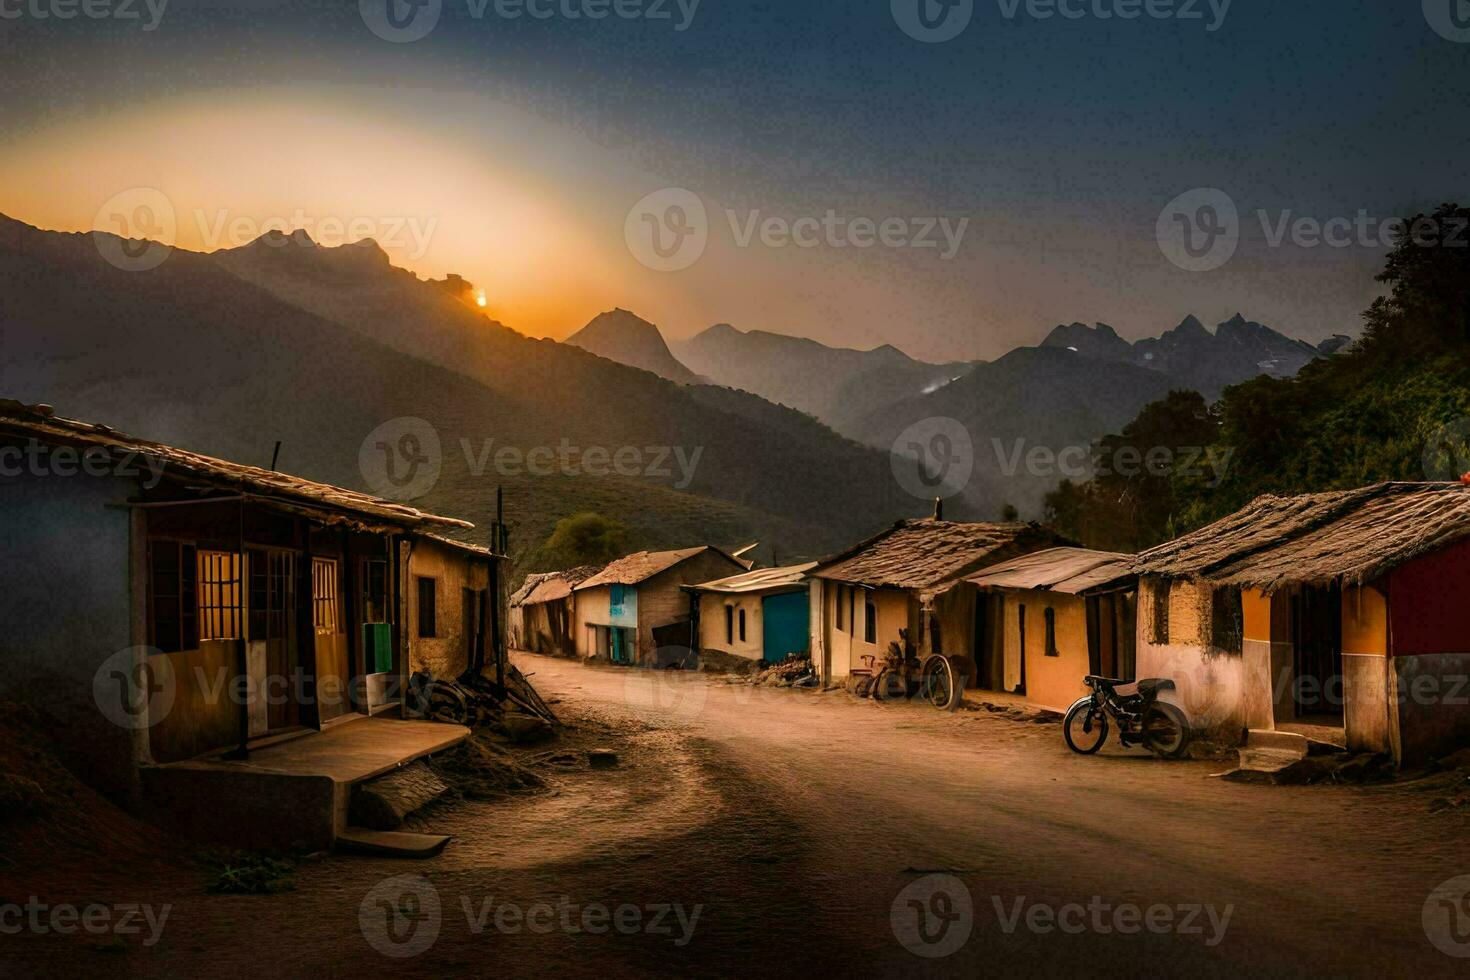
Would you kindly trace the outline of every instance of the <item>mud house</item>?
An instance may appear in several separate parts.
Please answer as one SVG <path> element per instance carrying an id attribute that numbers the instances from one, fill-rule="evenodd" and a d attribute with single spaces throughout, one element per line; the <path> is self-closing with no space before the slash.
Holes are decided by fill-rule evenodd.
<path id="1" fill-rule="evenodd" d="M 1016 556 L 1067 542 L 1045 528 L 1030 523 L 966 523 L 926 519 L 904 520 L 848 550 L 823 561 L 812 570 L 812 657 L 823 683 L 838 682 L 851 675 L 875 673 L 892 643 L 907 644 L 921 657 L 930 653 L 973 655 L 988 648 L 985 639 L 994 625 L 985 618 L 985 605 L 975 603 L 976 590 L 963 580 L 981 569 Z"/>
<path id="2" fill-rule="evenodd" d="M 1136 578 L 1129 569 L 1133 556 L 1064 546 L 1037 552 L 997 564 L 966 580 L 978 590 L 975 600 L 983 610 L 981 617 L 999 626 L 988 631 L 990 647 L 975 658 L 982 669 L 981 686 L 1020 694 L 1038 706 L 1061 712 L 1088 691 L 1082 680 L 1090 674 L 1126 679 L 1134 679 Z"/>
<path id="3" fill-rule="evenodd" d="M 810 609 L 809 586 L 806 574 L 816 562 L 799 565 L 755 570 L 688 587 L 694 601 L 695 627 L 701 659 L 707 660 L 730 657 L 749 661 L 773 663 L 808 653 L 810 638 Z"/>
<path id="4" fill-rule="evenodd" d="M 690 602 L 682 587 L 748 571 L 747 564 L 710 545 L 677 550 L 639 553 L 618 559 L 574 587 L 576 650 L 582 658 L 602 658 L 618 664 L 658 666 L 662 647 L 668 656 L 683 661 L 692 649 Z"/>
<path id="5" fill-rule="evenodd" d="M 519 648 L 533 652 L 572 657 L 576 652 L 574 587 L 602 570 L 602 566 L 589 565 L 565 571 L 531 574 L 510 600 L 510 622 L 511 642 Z"/>
<path id="6" fill-rule="evenodd" d="M 1135 565 L 1140 574 L 1138 672 L 1174 678 L 1180 702 L 1195 723 L 1233 741 L 1251 732 L 1284 731 L 1342 744 L 1353 750 L 1387 752 L 1400 762 L 1418 762 L 1465 742 L 1470 729 L 1470 487 L 1440 483 L 1388 483 L 1352 490 L 1284 497 L 1267 495 L 1220 521 L 1142 554 Z"/>
<path id="7" fill-rule="evenodd" d="M 470 524 L 354 492 L 130 437 L 109 428 L 57 417 L 47 408 L 0 401 L 0 459 L 27 461 L 4 469 L 0 515 L 0 614 L 8 624 L 0 643 L 5 670 L 2 697 L 29 702 L 62 725 L 65 749 L 104 792 L 140 806 L 155 787 L 208 821 L 223 811 L 266 830 L 281 817 L 242 776 L 296 760 L 312 777 L 312 757 L 338 777 L 358 766 L 393 765 L 456 736 L 455 727 L 397 720 L 407 674 L 416 667 L 453 675 L 502 649 L 485 630 L 499 615 L 491 607 L 500 560 L 489 552 L 444 536 L 470 532 Z M 331 775 L 280 792 L 327 793 L 327 820 L 334 819 Z M 337 732 L 361 751 L 338 755 L 321 739 Z M 207 772 L 208 786 L 179 780 Z M 249 757 L 256 769 L 228 769 Z M 222 798 L 214 790 L 226 786 L 240 794 Z"/>

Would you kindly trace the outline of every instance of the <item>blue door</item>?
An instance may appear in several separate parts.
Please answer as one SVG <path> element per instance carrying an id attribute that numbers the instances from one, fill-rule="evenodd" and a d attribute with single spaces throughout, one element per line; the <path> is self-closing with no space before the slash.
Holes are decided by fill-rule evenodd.
<path id="1" fill-rule="evenodd" d="M 767 596 L 763 600 L 763 659 L 767 662 L 779 662 L 791 654 L 807 651 L 809 643 L 809 595 L 804 591 Z"/>

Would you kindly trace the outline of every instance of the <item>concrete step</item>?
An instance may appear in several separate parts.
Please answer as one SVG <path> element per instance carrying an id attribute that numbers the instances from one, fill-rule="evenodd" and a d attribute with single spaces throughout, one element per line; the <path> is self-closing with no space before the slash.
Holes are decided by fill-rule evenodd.
<path id="1" fill-rule="evenodd" d="M 1245 743 L 1238 750 L 1240 769 L 1262 772 L 1277 772 L 1307 756 L 1310 750 L 1309 741 L 1303 736 L 1295 733 L 1273 730 L 1249 730 Z"/>
<path id="2" fill-rule="evenodd" d="M 360 827 L 350 826 L 343 829 L 336 839 L 336 846 L 343 851 L 380 856 L 419 859 L 437 856 L 444 848 L 450 839 L 447 835 L 434 835 L 395 831 L 378 831 Z"/>

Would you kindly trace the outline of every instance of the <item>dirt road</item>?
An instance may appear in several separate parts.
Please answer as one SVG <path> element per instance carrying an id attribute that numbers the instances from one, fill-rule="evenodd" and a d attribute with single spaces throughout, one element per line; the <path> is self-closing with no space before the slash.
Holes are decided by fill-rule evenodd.
<path id="1" fill-rule="evenodd" d="M 442 856 L 423 863 L 334 856 L 301 866 L 293 893 L 267 896 L 205 896 L 198 878 L 182 872 L 105 894 L 173 905 L 159 943 L 110 952 L 53 937 L 24 946 L 28 966 L 102 967 L 117 975 L 354 976 L 388 968 L 409 976 L 934 975 L 1104 973 L 1437 975 L 1463 971 L 1465 962 L 1436 948 L 1470 938 L 1423 922 L 1426 902 L 1437 885 L 1470 871 L 1465 812 L 1431 812 L 1432 788 L 1260 787 L 1211 780 L 1220 763 L 1166 763 L 1116 748 L 1090 759 L 1067 753 L 1056 725 L 1022 724 L 979 710 L 945 715 L 927 707 L 858 702 L 843 694 L 753 688 L 677 673 L 629 672 L 525 655 L 516 659 L 573 726 L 561 743 L 573 751 L 604 744 L 621 755 L 617 769 L 552 772 L 556 792 L 493 803 L 462 803 L 429 812 L 421 824 L 456 836 Z"/>

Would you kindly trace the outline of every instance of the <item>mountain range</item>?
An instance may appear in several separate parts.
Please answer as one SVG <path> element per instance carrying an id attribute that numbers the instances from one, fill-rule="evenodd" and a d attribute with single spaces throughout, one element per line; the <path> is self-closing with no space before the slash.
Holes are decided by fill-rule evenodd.
<path id="1" fill-rule="evenodd" d="M 283 441 L 280 468 L 307 477 L 368 490 L 358 450 L 383 423 L 406 417 L 427 420 L 442 443 L 442 471 L 435 486 L 414 505 L 474 521 L 483 531 L 493 517 L 496 486 L 503 486 L 514 548 L 527 552 L 542 542 L 557 519 L 582 510 L 596 510 L 629 524 L 635 545 L 649 548 L 780 539 L 791 556 L 822 554 L 929 506 L 894 488 L 888 454 L 847 441 L 809 417 L 742 392 L 669 382 L 565 344 L 530 339 L 486 317 L 469 299 L 463 280 L 424 281 L 393 265 L 374 242 L 324 249 L 302 234 L 269 234 L 242 248 L 203 255 L 175 248 L 156 269 L 125 272 L 102 257 L 124 244 L 112 236 L 47 232 L 0 215 L 0 394 L 53 405 L 59 414 L 104 423 L 137 435 L 240 461 L 268 465 L 275 440 Z M 559 467 L 545 476 L 492 463 L 496 450 L 563 447 L 625 453 L 631 464 L 622 475 Z M 673 464 L 675 451 L 698 462 L 691 473 Z"/>

